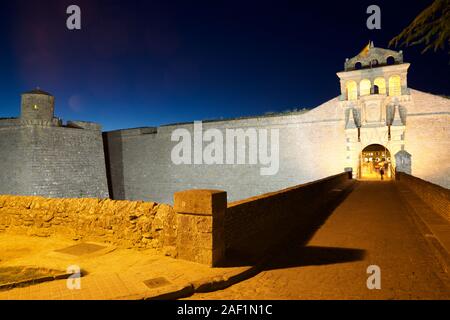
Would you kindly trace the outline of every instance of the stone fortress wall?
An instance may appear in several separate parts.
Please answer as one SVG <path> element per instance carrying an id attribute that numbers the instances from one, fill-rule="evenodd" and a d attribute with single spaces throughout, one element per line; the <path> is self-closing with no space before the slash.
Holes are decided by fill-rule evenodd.
<path id="1" fill-rule="evenodd" d="M 348 159 L 349 151 L 346 134 L 346 127 L 349 117 L 339 103 L 339 98 L 335 98 L 306 113 L 289 115 L 203 123 L 203 131 L 213 128 L 220 130 L 225 135 L 225 130 L 234 128 L 279 129 L 279 143 L 280 167 L 277 174 L 266 176 L 260 175 L 261 164 L 251 165 L 188 165 L 184 164 L 176 165 L 171 161 L 171 151 L 178 142 L 171 141 L 171 135 L 174 130 L 185 127 L 194 136 L 194 127 L 192 123 L 179 125 L 114 131 L 104 133 L 104 140 L 108 150 L 107 157 L 110 168 L 110 181 L 114 199 L 147 200 L 170 203 L 172 193 L 191 188 L 199 188 L 227 190 L 229 201 L 234 201 L 335 175 L 347 169 L 357 170 Z M 382 134 L 383 141 L 377 141 L 378 137 L 372 137 L 371 129 L 361 128 L 362 141 L 353 144 L 356 158 L 363 148 L 371 143 L 383 143 L 392 153 L 392 158 L 395 163 L 395 155 L 402 148 L 411 155 L 411 173 L 420 178 L 448 188 L 450 184 L 450 127 L 450 100 L 411 89 L 409 101 L 403 104 L 405 123 L 401 123 L 402 127 L 406 127 L 404 134 L 398 141 L 389 140 Z M 388 119 L 391 123 L 395 115 L 391 114 Z"/>
<path id="2" fill-rule="evenodd" d="M 171 141 L 172 132 L 185 128 L 193 138 L 195 133 L 194 123 L 164 126 L 157 128 L 142 128 L 109 132 L 103 134 L 109 174 L 110 191 L 115 199 L 148 200 L 171 203 L 171 195 L 178 191 L 191 188 L 219 189 L 228 191 L 228 201 L 234 201 L 308 182 L 351 170 L 355 179 L 362 176 L 362 150 L 371 145 L 378 145 L 386 148 L 390 155 L 391 169 L 408 173 L 446 188 L 450 187 L 450 99 L 425 93 L 409 88 L 406 75 L 411 64 L 403 62 L 403 53 L 374 47 L 372 41 L 356 56 L 345 61 L 344 71 L 336 73 L 340 80 L 341 95 L 307 112 L 221 121 L 211 121 L 203 123 L 203 132 L 209 129 L 219 130 L 225 138 L 227 129 L 260 130 L 279 129 L 279 171 L 273 175 L 260 175 L 261 164 L 177 164 L 171 160 L 171 152 L 178 142 Z M 195 152 L 194 142 L 191 143 L 191 154 Z M 203 149 L 211 142 L 202 142 Z M 247 142 L 246 148 L 247 162 L 249 146 Z"/>
<path id="3" fill-rule="evenodd" d="M 248 142 L 246 148 L 246 164 L 175 164 L 171 158 L 172 151 L 179 142 L 171 140 L 174 130 L 185 129 L 194 140 L 195 132 L 193 123 L 129 129 L 101 133 L 99 124 L 79 121 L 70 121 L 63 125 L 61 120 L 54 117 L 54 98 L 45 92 L 37 90 L 22 95 L 21 118 L 0 120 L 0 194 L 33 195 L 76 198 L 85 197 L 154 201 L 172 204 L 172 194 L 187 189 L 218 189 L 228 191 L 228 201 L 235 201 L 317 180 L 351 170 L 355 178 L 359 176 L 362 149 L 372 144 L 378 144 L 388 149 L 393 167 L 446 188 L 450 187 L 450 99 L 412 90 L 407 83 L 408 63 L 403 63 L 403 53 L 374 47 L 372 43 L 358 55 L 346 61 L 344 71 L 337 74 L 340 80 L 341 95 L 309 111 L 259 117 L 203 122 L 203 133 L 209 129 L 216 129 L 225 137 L 228 129 L 267 131 L 269 143 L 274 128 L 279 131 L 279 169 L 274 175 L 261 175 L 261 169 L 270 166 L 261 163 L 249 164 Z M 191 141 L 192 161 L 197 146 Z M 203 142 L 201 152 L 211 142 Z M 394 64 L 387 65 L 391 57 Z"/>
<path id="4" fill-rule="evenodd" d="M 63 126 L 60 119 L 53 117 L 53 108 L 54 98 L 39 89 L 22 95 L 22 101 L 21 116 L 16 119 L 0 119 L 0 162 L 2 166 L 0 172 L 0 194 L 25 195 L 38 195 L 61 198 L 71 198 L 91 197 L 108 198 L 108 194 L 101 128 L 98 124 L 83 122 L 69 122 Z"/>
<path id="5" fill-rule="evenodd" d="M 415 90 L 411 90 L 413 99 L 413 103 L 408 107 L 405 133 L 406 149 L 411 155 L 411 162 L 412 166 L 410 174 L 414 176 L 441 186 L 445 188 L 450 188 L 450 99 L 437 96 Z"/>
<path id="6" fill-rule="evenodd" d="M 212 165 L 174 164 L 171 159 L 171 151 L 178 142 L 171 141 L 172 131 L 185 127 L 194 137 L 194 124 L 187 124 L 152 128 L 116 131 L 104 133 L 105 142 L 108 152 L 108 161 L 110 165 L 113 197 L 118 199 L 143 200 L 171 203 L 173 193 L 186 189 L 195 188 L 227 190 L 229 202 L 319 179 L 342 172 L 345 167 L 345 150 L 340 150 L 345 142 L 343 115 L 337 110 L 338 106 L 333 100 L 305 114 L 224 121 L 203 122 L 203 132 L 211 128 L 220 130 L 225 137 L 227 129 L 279 129 L 279 161 L 280 165 L 278 174 L 262 176 L 259 169 L 269 166 L 260 164 L 234 164 Z M 203 147 L 210 143 L 204 142 Z"/>

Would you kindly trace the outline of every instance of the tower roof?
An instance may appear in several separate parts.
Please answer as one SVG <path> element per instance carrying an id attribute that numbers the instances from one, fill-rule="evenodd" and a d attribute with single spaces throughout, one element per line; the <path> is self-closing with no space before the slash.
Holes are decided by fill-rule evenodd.
<path id="1" fill-rule="evenodd" d="M 373 42 L 369 41 L 368 45 L 366 45 L 360 53 L 354 57 L 346 60 L 345 65 L 345 71 L 357 70 L 360 69 L 377 67 L 392 64 L 398 64 L 403 63 L 403 55 L 402 51 L 397 52 L 392 50 L 381 48 L 375 47 Z"/>
<path id="2" fill-rule="evenodd" d="M 30 91 L 26 92 L 23 93 L 25 94 L 38 94 L 43 95 L 52 96 L 51 94 L 42 90 L 38 87 Z"/>

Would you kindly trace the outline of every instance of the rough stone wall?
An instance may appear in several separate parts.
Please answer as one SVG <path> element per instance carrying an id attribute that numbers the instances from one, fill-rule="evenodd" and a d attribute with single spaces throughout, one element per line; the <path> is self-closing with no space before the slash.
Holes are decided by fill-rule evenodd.
<path id="1" fill-rule="evenodd" d="M 322 106 L 304 114 L 209 122 L 203 123 L 203 132 L 213 127 L 224 133 L 226 129 L 278 129 L 280 145 L 280 167 L 278 173 L 272 176 L 261 176 L 260 169 L 264 165 L 204 165 L 174 165 L 171 160 L 171 150 L 178 142 L 171 142 L 171 134 L 175 129 L 184 128 L 189 129 L 193 138 L 193 123 L 160 127 L 156 132 L 153 127 L 144 134 L 141 129 L 103 133 L 109 156 L 109 160 L 113 199 L 145 200 L 172 203 L 172 193 L 187 189 L 218 189 L 227 191 L 229 201 L 241 199 L 319 179 L 345 171 L 345 156 L 344 115 L 338 108 L 337 100 L 333 99 Z M 203 143 L 204 147 L 209 143 Z"/>
<path id="2" fill-rule="evenodd" d="M 0 194 L 27 195 L 39 195 L 51 197 L 63 197 L 67 198 L 88 197 L 107 198 L 108 194 L 102 137 L 100 131 L 58 127 L 28 126 L 21 126 L 0 128 L 0 142 L 2 166 L 0 170 Z"/>
<path id="3" fill-rule="evenodd" d="M 239 201 L 228 204 L 225 216 L 225 244 L 227 255 L 242 257 L 257 257 L 263 255 L 265 251 L 282 242 L 293 229 L 297 230 L 299 237 L 306 237 L 321 220 L 330 202 L 337 199 L 351 183 L 350 177 L 351 173 L 343 173 L 317 181 Z"/>
<path id="4" fill-rule="evenodd" d="M 53 235 L 65 236 L 75 239 L 90 241 L 96 241 L 108 243 L 123 247 L 153 248 L 170 255 L 175 256 L 176 229 L 174 212 L 172 206 L 148 202 L 115 201 L 107 199 L 54 199 L 39 197 L 13 196 L 0 196 L 0 231 L 26 235 L 47 237 Z"/>
<path id="5" fill-rule="evenodd" d="M 397 180 L 404 184 L 414 192 L 420 198 L 434 210 L 450 221 L 450 190 L 415 177 L 401 172 L 396 174 Z"/>

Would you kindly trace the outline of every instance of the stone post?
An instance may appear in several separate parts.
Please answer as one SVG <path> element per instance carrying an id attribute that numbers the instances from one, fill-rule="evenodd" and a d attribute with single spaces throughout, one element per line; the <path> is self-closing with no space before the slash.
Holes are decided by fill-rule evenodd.
<path id="1" fill-rule="evenodd" d="M 176 242 L 178 258 L 187 260 L 215 267 L 224 257 L 225 252 L 224 229 L 224 220 L 227 207 L 227 192 L 216 190 L 186 190 L 174 194 L 174 209 L 176 213 L 177 229 L 177 238 Z"/>

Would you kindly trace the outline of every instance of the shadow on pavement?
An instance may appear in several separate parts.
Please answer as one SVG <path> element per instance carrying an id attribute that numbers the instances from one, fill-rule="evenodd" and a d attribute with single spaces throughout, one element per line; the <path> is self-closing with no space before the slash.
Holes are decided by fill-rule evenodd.
<path id="1" fill-rule="evenodd" d="M 291 250 L 277 256 L 267 264 L 264 270 L 270 270 L 304 266 L 325 265 L 350 262 L 363 260 L 365 255 L 366 251 L 361 249 L 329 247 L 305 246 L 307 247 L 300 247 L 297 249 Z"/>
<path id="2" fill-rule="evenodd" d="M 221 267 L 229 267 L 246 266 L 258 264 L 263 265 L 268 265 L 273 261 L 279 261 L 278 268 L 282 268 L 281 261 L 287 263 L 286 267 L 293 266 L 289 260 L 289 256 L 299 263 L 299 254 L 303 254 L 304 260 L 311 261 L 319 259 L 322 261 L 330 261 L 327 263 L 334 263 L 359 260 L 363 258 L 364 254 L 364 250 L 357 249 L 331 248 L 310 249 L 314 247 L 306 247 L 307 244 L 314 235 L 326 221 L 339 205 L 343 202 L 354 189 L 358 182 L 355 181 L 332 200 L 323 205 L 320 211 L 316 211 L 311 215 L 312 219 L 306 224 L 299 222 L 294 221 L 290 231 L 286 231 L 286 236 L 282 241 L 271 246 L 263 258 L 259 257 L 252 257 L 250 254 L 244 255 L 234 252 L 228 252 L 226 260 L 222 262 Z M 304 212 L 298 211 L 299 218 Z M 285 256 L 287 260 L 275 260 L 282 258 Z M 301 265 L 307 265 L 305 261 Z M 280 233 L 286 230 L 279 230 Z M 268 238 L 271 238 L 269 233 Z"/>

